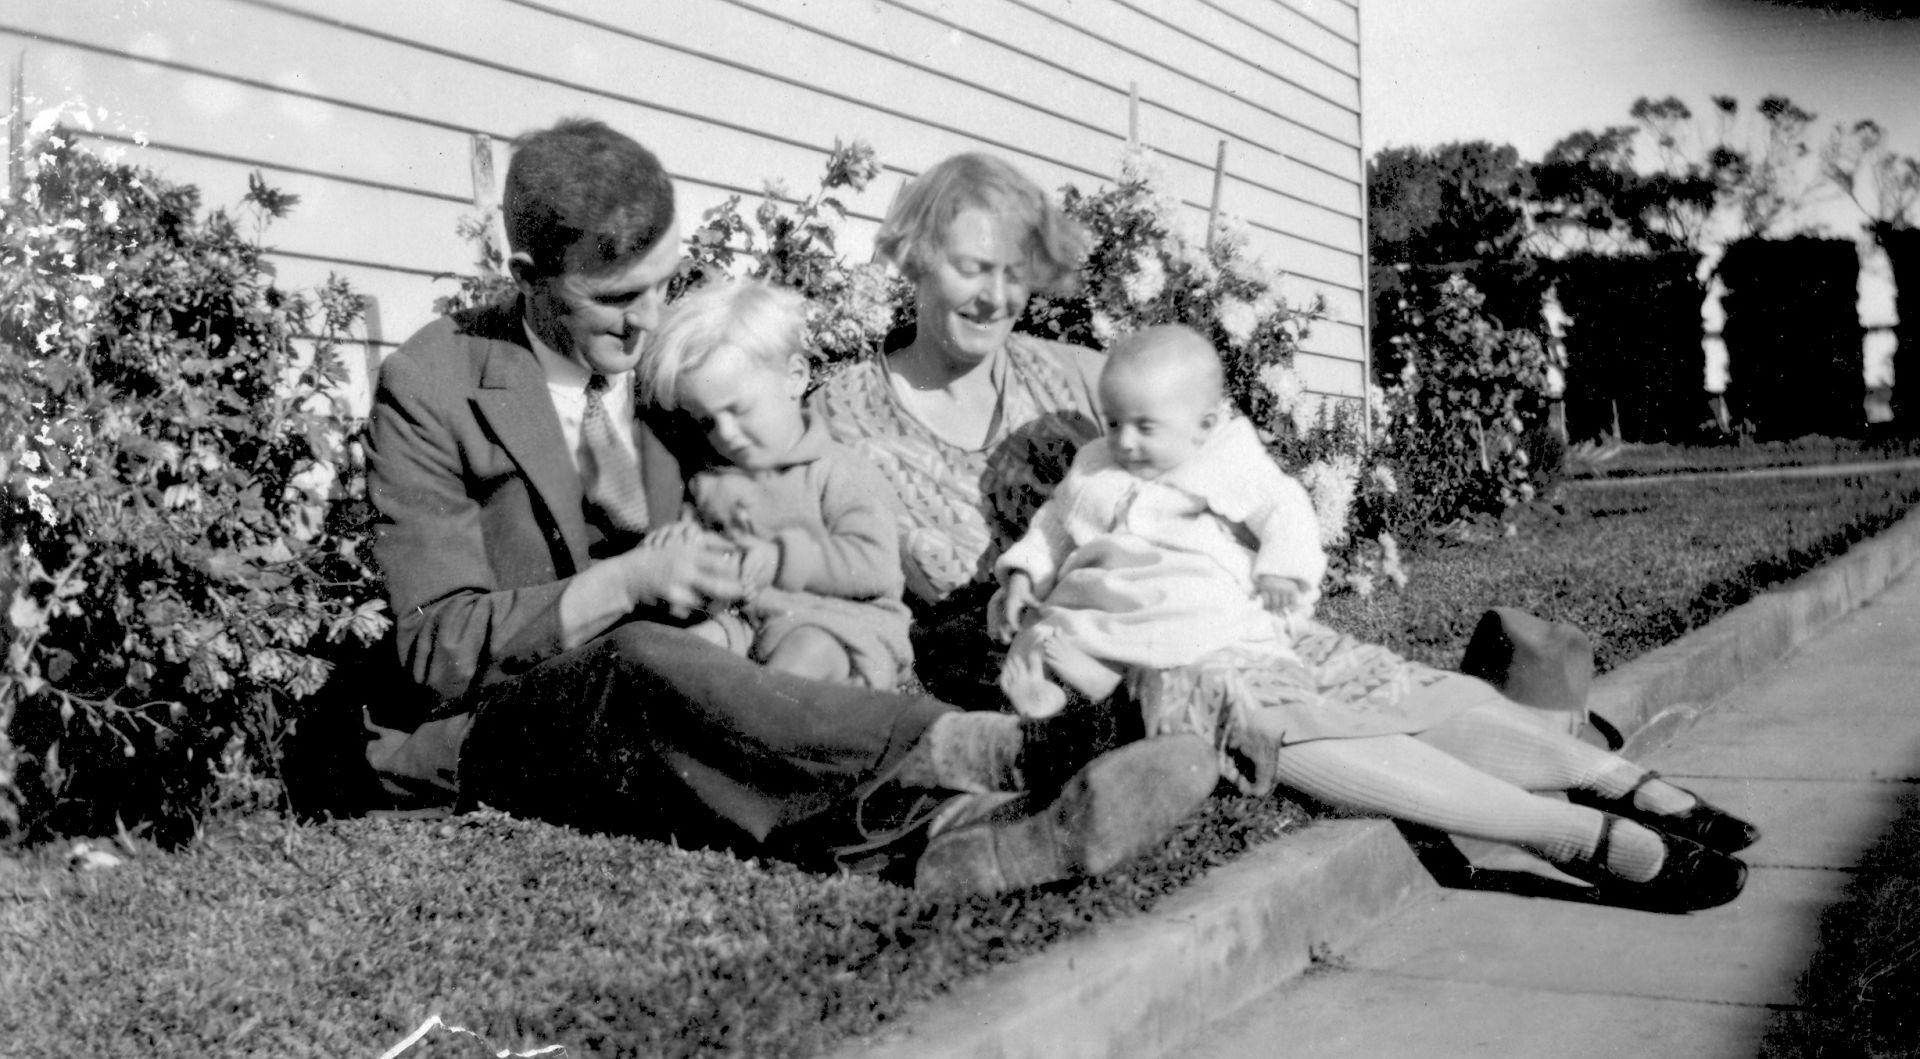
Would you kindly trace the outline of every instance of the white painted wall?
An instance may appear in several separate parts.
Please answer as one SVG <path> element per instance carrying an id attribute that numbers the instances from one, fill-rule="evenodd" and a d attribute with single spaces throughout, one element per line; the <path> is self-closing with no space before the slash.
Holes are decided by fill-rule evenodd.
<path id="1" fill-rule="evenodd" d="M 308 285 L 337 270 L 379 303 L 372 345 L 385 350 L 431 318 L 431 300 L 451 287 L 433 276 L 468 269 L 472 254 L 455 227 L 473 209 L 468 147 L 472 133 L 494 137 L 498 173 L 513 135 L 571 113 L 599 117 L 650 145 L 673 173 L 688 217 L 738 192 L 755 198 L 770 178 L 802 191 L 814 185 L 835 139 L 863 138 L 876 147 L 886 172 L 855 202 L 848 248 L 862 256 L 880 215 L 903 180 L 957 149 L 994 150 L 1047 186 L 1095 187 L 1113 174 L 1128 132 L 1130 87 L 1138 85 L 1140 138 L 1162 154 L 1162 168 L 1196 235 L 1204 223 L 1218 141 L 1229 141 L 1222 209 L 1246 222 L 1259 256 L 1287 275 L 1282 290 L 1293 300 L 1324 294 L 1332 317 L 1311 336 L 1299 370 L 1315 391 L 1351 396 L 1363 392 L 1365 304 L 1358 5 L 1348 0 L 0 0 L 0 67 L 23 66 L 30 101 L 82 100 L 97 116 L 97 139 L 125 147 L 129 159 L 200 187 L 209 206 L 237 203 L 254 168 L 302 202 L 268 234 L 286 282 Z"/>

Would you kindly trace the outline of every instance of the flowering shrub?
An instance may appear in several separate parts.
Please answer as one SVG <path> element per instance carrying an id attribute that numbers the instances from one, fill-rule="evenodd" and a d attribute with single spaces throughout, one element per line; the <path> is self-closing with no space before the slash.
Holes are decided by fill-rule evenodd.
<path id="1" fill-rule="evenodd" d="M 1378 517 L 1400 531 L 1435 527 L 1466 516 L 1499 515 L 1534 498 L 1544 469 L 1528 447 L 1528 431 L 1545 418 L 1549 355 L 1539 337 L 1529 330 L 1504 330 L 1483 311 L 1484 298 L 1457 274 L 1440 287 L 1433 312 L 1413 314 L 1395 341 L 1405 361 L 1399 382 L 1386 393 L 1386 455 L 1419 482 L 1419 489 L 1400 492 Z"/>
<path id="2" fill-rule="evenodd" d="M 877 351 L 889 331 L 911 311 L 907 285 L 880 263 L 848 264 L 837 247 L 847 210 L 835 193 L 841 189 L 864 190 L 880 170 L 873 147 L 857 139 L 851 144 L 836 142 L 817 190 L 792 205 L 782 205 L 790 196 L 779 183 L 768 184 L 766 197 L 749 218 L 741 214 L 738 194 L 702 214 L 702 223 L 688 234 L 687 253 L 670 294 L 674 296 L 693 286 L 740 269 L 742 258 L 750 261 L 743 274 L 798 290 L 808 298 L 808 345 L 818 371 Z"/>
<path id="3" fill-rule="evenodd" d="M 1178 207 L 1156 190 L 1152 159 L 1142 150 L 1125 156 L 1117 183 L 1085 194 L 1070 186 L 1063 190 L 1065 209 L 1089 228 L 1095 242 L 1073 293 L 1035 299 L 1025 326 L 1050 337 L 1104 349 L 1118 334 L 1159 323 L 1184 323 L 1209 338 L 1222 357 L 1230 399 L 1253 423 L 1280 465 L 1300 479 L 1312 495 L 1333 567 L 1332 585 L 1368 593 L 1381 577 L 1404 583 L 1396 544 L 1373 514 L 1398 486 L 1391 470 L 1380 464 L 1367 438 L 1361 409 L 1353 402 L 1325 401 L 1308 392 L 1294 369 L 1294 356 L 1314 320 L 1325 312 L 1322 300 L 1296 309 L 1278 296 L 1275 273 L 1249 255 L 1247 235 L 1230 221 L 1215 225 L 1210 241 L 1195 243 L 1172 223 Z"/>
<path id="4" fill-rule="evenodd" d="M 0 522 L 7 534 L 0 565 L 6 659 L 0 670 L 0 837 L 111 831 L 116 823 L 156 822 L 161 837 L 176 837 L 213 791 L 270 791 L 279 743 L 328 676 L 335 651 L 382 635 L 389 621 L 363 561 L 348 499 L 357 493 L 354 422 L 333 387 L 346 378 L 334 346 L 360 314 L 360 299 L 336 278 L 310 296 L 275 287 L 257 235 L 296 201 L 253 178 L 240 219 L 219 210 L 197 221 L 198 192 L 79 150 L 65 131 L 36 125 L 25 188 L 0 213 Z"/>

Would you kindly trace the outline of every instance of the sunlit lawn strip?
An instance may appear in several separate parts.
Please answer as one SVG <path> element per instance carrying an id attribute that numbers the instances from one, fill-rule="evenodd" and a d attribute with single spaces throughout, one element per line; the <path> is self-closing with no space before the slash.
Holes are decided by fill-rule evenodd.
<path id="1" fill-rule="evenodd" d="M 1865 441 L 1816 437 L 1788 441 L 1700 446 L 1687 446 L 1656 443 L 1615 446 L 1577 446 L 1569 458 L 1568 471 L 1574 477 L 1627 477 L 1687 472 L 1773 468 L 1901 459 L 1920 455 L 1920 445 L 1899 439 Z"/>
<path id="2" fill-rule="evenodd" d="M 434 1013 L 485 1034 L 498 1048 L 565 1044 L 573 1054 L 809 1056 L 888 1023 L 968 976 L 1143 909 L 1217 865 L 1296 826 L 1304 816 L 1289 801 L 1218 798 L 1159 854 L 1105 880 L 991 901 L 932 903 L 874 879 L 813 876 L 788 867 L 485 816 L 444 822 L 369 820 L 293 828 L 277 821 L 225 822 L 184 854 L 145 853 L 122 868 L 75 877 L 56 867 L 0 879 L 0 1038 L 21 1054 L 378 1055 Z M 1515 534 L 1427 547 L 1408 557 L 1413 581 L 1406 593 L 1333 601 L 1328 620 L 1440 664 L 1454 663 L 1480 610 L 1498 602 L 1574 622 L 1594 634 L 1603 667 L 1616 664 L 1815 564 L 1896 519 L 1920 493 L 1920 473 L 1854 478 L 1570 487 L 1562 516 L 1532 520 Z M 475 1055 L 485 1050 L 471 1040 L 430 1035 L 406 1055 Z"/>
<path id="3" fill-rule="evenodd" d="M 1468 541 L 1439 542 L 1423 548 L 1407 562 L 1411 581 L 1404 591 L 1338 597 L 1324 604 L 1321 614 L 1329 623 L 1439 666 L 1456 664 L 1474 624 L 1488 606 L 1513 606 L 1573 624 L 1591 635 L 1601 672 L 1677 637 L 1767 589 L 1791 579 L 1893 523 L 1920 497 L 1920 471 L 1904 470 L 1853 476 L 1567 484 L 1560 493 L 1564 512 L 1539 515 L 1506 539 L 1489 530 Z"/>

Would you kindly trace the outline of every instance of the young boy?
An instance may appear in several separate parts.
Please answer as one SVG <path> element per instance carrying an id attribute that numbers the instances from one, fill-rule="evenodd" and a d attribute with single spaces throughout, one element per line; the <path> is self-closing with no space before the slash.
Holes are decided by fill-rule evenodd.
<path id="1" fill-rule="evenodd" d="M 1326 565 L 1310 500 L 1303 487 L 1275 467 L 1247 420 L 1229 414 L 1218 354 L 1199 334 L 1183 326 L 1147 328 L 1116 343 L 1100 376 L 1099 391 L 1108 431 L 1102 441 L 1082 447 L 1067 478 L 1037 513 L 1028 531 L 995 565 L 1001 584 L 989 617 L 1001 639 L 1013 638 L 999 683 L 1018 712 L 1035 718 L 1051 715 L 1066 703 L 1065 684 L 1097 702 L 1111 695 L 1129 667 L 1182 667 L 1216 651 L 1233 650 L 1259 658 L 1294 661 L 1286 622 L 1309 615 Z"/>
<path id="2" fill-rule="evenodd" d="M 738 547 L 744 580 L 753 593 L 737 610 L 712 615 L 693 631 L 769 666 L 808 677 L 891 689 L 912 664 L 893 493 L 880 473 L 809 420 L 801 408 L 810 373 L 804 350 L 805 303 L 799 293 L 754 281 L 728 281 L 698 289 L 672 306 L 635 370 L 642 400 L 684 413 L 705 432 L 716 459 L 689 479 L 690 518 L 731 538 Z M 662 530 L 661 540 L 691 529 L 693 521 Z"/>

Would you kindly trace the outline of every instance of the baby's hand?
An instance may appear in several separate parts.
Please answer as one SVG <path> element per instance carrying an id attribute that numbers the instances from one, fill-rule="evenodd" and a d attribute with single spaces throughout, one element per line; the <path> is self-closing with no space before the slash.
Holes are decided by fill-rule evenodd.
<path id="1" fill-rule="evenodd" d="M 1304 608 L 1307 602 L 1308 587 L 1297 579 L 1269 574 L 1256 577 L 1256 591 L 1265 609 L 1276 615 L 1289 616 Z"/>
<path id="2" fill-rule="evenodd" d="M 778 574 L 780 561 L 780 549 L 777 543 L 763 538 L 734 536 L 733 543 L 740 553 L 740 579 L 750 594 L 772 585 Z"/>
<path id="3" fill-rule="evenodd" d="M 1012 571 L 1004 583 L 996 592 L 989 603 L 988 633 L 1001 643 L 1010 643 L 1020 630 L 1022 619 L 1027 611 L 1037 604 L 1030 576 L 1020 571 Z"/>

